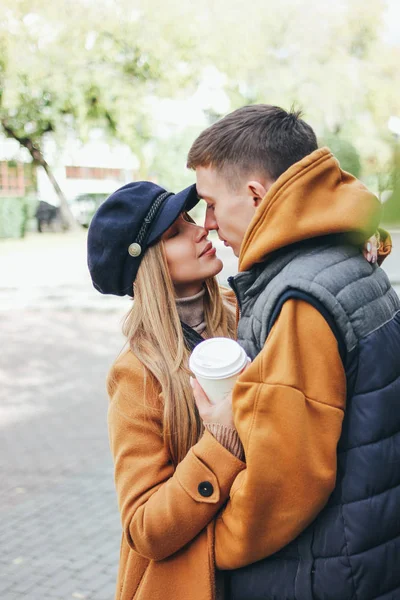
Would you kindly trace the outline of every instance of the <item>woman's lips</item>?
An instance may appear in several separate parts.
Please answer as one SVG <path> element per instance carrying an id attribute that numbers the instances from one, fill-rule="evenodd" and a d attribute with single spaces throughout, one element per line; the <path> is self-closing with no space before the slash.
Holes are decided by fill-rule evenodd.
<path id="1" fill-rule="evenodd" d="M 215 254 L 216 250 L 213 246 L 211 242 L 208 242 L 202 252 L 199 256 L 199 257 L 204 256 L 209 256 Z"/>
<path id="2" fill-rule="evenodd" d="M 202 256 L 208 256 L 215 255 L 216 253 L 216 249 L 212 246 L 210 249 L 205 252 L 204 252 Z"/>

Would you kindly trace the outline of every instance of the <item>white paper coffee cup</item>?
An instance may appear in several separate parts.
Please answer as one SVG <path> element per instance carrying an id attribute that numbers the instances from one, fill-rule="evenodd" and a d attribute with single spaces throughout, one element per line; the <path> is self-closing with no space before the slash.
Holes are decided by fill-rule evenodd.
<path id="1" fill-rule="evenodd" d="M 197 345 L 190 356 L 189 367 L 208 397 L 211 403 L 215 404 L 221 401 L 231 392 L 238 376 L 250 360 L 241 346 L 235 341 L 229 338 L 215 337 L 204 341 Z"/>

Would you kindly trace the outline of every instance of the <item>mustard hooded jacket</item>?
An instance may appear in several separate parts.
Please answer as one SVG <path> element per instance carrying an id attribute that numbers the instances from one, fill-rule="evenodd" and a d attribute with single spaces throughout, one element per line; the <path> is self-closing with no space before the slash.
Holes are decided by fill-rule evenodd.
<path id="1" fill-rule="evenodd" d="M 215 553 L 217 566 L 222 569 L 234 569 L 272 555 L 297 537 L 314 519 L 325 505 L 336 483 L 336 450 L 341 433 L 346 401 L 346 378 L 336 339 L 329 325 L 318 311 L 304 300 L 292 299 L 285 302 L 262 350 L 239 379 L 234 389 L 233 404 L 235 424 L 244 447 L 247 465 L 233 483 L 227 505 L 217 518 L 215 530 Z M 273 184 L 257 209 L 245 235 L 240 251 L 239 271 L 250 271 L 255 264 L 268 260 L 275 252 L 300 241 L 332 234 L 346 234 L 361 247 L 377 228 L 381 210 L 380 202 L 362 183 L 341 169 L 328 148 L 315 151 L 291 167 Z M 390 238 L 383 233 L 382 254 L 390 252 Z"/>

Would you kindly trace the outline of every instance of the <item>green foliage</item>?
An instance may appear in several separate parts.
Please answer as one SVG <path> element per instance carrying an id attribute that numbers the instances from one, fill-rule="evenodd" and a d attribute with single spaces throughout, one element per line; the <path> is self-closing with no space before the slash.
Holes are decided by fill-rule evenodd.
<path id="1" fill-rule="evenodd" d="M 154 122 L 153 98 L 172 98 L 189 101 L 198 90 L 203 68 L 211 65 L 224 76 L 224 88 L 233 109 L 247 103 L 264 102 L 289 107 L 294 103 L 305 110 L 305 117 L 319 133 L 340 130 L 340 140 L 329 140 L 343 167 L 357 175 L 363 165 L 363 175 L 377 178 L 386 168 L 390 155 L 390 138 L 387 133 L 387 119 L 392 114 L 399 114 L 398 91 L 400 87 L 400 44 L 386 43 L 384 32 L 385 0 L 344 0 L 338 4 L 334 2 L 311 3 L 307 0 L 256 0 L 246 3 L 241 0 L 204 0 L 200 4 L 185 1 L 166 3 L 159 0 L 58 0 L 52 3 L 45 0 L 3 0 L 0 24 L 0 116 L 20 137 L 27 136 L 39 146 L 48 132 L 62 145 L 72 129 L 84 141 L 93 127 L 100 127 L 112 138 L 127 143 L 138 157 L 140 176 L 153 177 L 175 188 L 182 179 L 181 167 L 194 130 L 171 125 L 171 145 L 159 137 Z M 220 114 L 211 104 L 203 108 L 211 120 Z"/>
<path id="2" fill-rule="evenodd" d="M 306 120 L 311 123 L 320 137 L 324 131 L 340 131 L 341 138 L 349 140 L 357 150 L 363 167 L 363 174 L 377 174 L 385 170 L 390 156 L 390 139 L 387 128 L 388 116 L 399 114 L 400 65 L 400 42 L 392 39 L 390 43 L 386 40 L 384 17 L 387 4 L 384 0 L 345 0 L 341 2 L 310 2 L 306 0 L 281 0 L 278 4 L 262 0 L 245 3 L 240 0 L 230 0 L 228 11 L 224 2 L 215 3 L 210 0 L 205 0 L 196 10 L 204 10 L 207 5 L 212 17 L 206 30 L 209 51 L 213 54 L 214 65 L 227 74 L 227 87 L 233 108 L 249 103 L 264 102 L 289 107 L 294 103 L 303 109 Z M 359 171 L 355 161 L 352 169 Z"/>
<path id="3" fill-rule="evenodd" d="M 147 12 L 138 5 L 135 11 L 129 3 L 121 0 L 116 4 L 103 1 L 85 4 L 76 0 L 59 0 L 52 5 L 44 0 L 36 0 L 29 3 L 5 0 L 4 18 L 0 24 L 0 100 L 0 117 L 19 138 L 28 137 L 33 143 L 41 145 L 44 135 L 51 132 L 62 142 L 72 127 L 83 140 L 92 126 L 101 127 L 113 137 L 124 141 L 135 150 L 151 136 L 148 124 L 149 117 L 146 100 L 149 95 L 168 95 L 187 78 L 172 68 L 186 52 L 186 35 L 179 35 L 179 27 L 169 29 L 169 39 L 164 42 L 160 25 L 163 19 L 152 16 L 155 37 L 149 37 L 150 23 Z M 166 65 L 167 55 L 169 60 L 167 70 Z"/>
<path id="4" fill-rule="evenodd" d="M 328 146 L 339 162 L 342 169 L 350 173 L 359 179 L 362 170 L 360 157 L 358 151 L 352 143 L 336 135 L 329 134 L 324 136 L 320 141 L 320 145 Z"/>
<path id="5" fill-rule="evenodd" d="M 79 0 L 58 0 L 54 4 L 43 0 L 3 0 L 0 24 L 0 130 L 27 148 L 35 163 L 45 168 L 58 195 L 66 223 L 74 227 L 74 221 L 65 197 L 45 160 L 44 142 L 49 133 L 61 148 L 72 133 L 83 141 L 87 141 L 91 129 L 100 127 L 111 139 L 125 142 L 137 156 L 141 167 L 144 160 L 144 148 L 153 136 L 150 120 L 149 98 L 169 94 L 187 81 L 187 74 L 180 74 L 179 68 L 172 70 L 170 65 L 179 63 L 190 47 L 190 38 L 187 34 L 181 35 L 179 25 L 172 26 L 168 18 L 161 28 L 162 19 L 148 18 L 147 12 L 140 6 L 133 8 L 128 0 L 119 0 L 116 5 L 105 0 L 84 3 Z M 150 20 L 157 24 L 153 35 L 149 35 Z M 165 65 L 167 56 L 170 61 L 166 70 Z M 162 38 L 168 30 L 168 40 Z"/>
<path id="6" fill-rule="evenodd" d="M 26 201 L 22 198 L 0 198 L 0 238 L 19 238 L 24 236 L 28 217 L 28 209 Z"/>
<path id="7" fill-rule="evenodd" d="M 400 187 L 393 191 L 391 195 L 387 201 L 383 204 L 383 208 L 382 221 L 384 225 L 400 227 Z"/>
<path id="8" fill-rule="evenodd" d="M 390 186 L 391 194 L 384 204 L 383 207 L 383 215 L 382 219 L 385 224 L 400 227 L 400 142 L 398 139 L 393 148 L 393 163 L 390 176 Z"/>

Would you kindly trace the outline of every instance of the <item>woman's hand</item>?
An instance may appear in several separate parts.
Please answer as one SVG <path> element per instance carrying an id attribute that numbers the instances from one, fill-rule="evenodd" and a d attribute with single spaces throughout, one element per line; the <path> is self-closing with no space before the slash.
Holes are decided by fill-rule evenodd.
<path id="1" fill-rule="evenodd" d="M 212 404 L 209 400 L 204 391 L 196 379 L 190 377 L 190 383 L 192 387 L 195 400 L 200 416 L 200 417 L 204 423 L 215 423 L 231 429 L 235 428 L 233 420 L 232 403 L 232 394 L 230 394 L 222 401 L 216 404 Z"/>
<path id="2" fill-rule="evenodd" d="M 363 254 L 367 261 L 373 264 L 377 262 L 379 243 L 378 236 L 375 234 L 369 238 L 364 245 Z"/>

